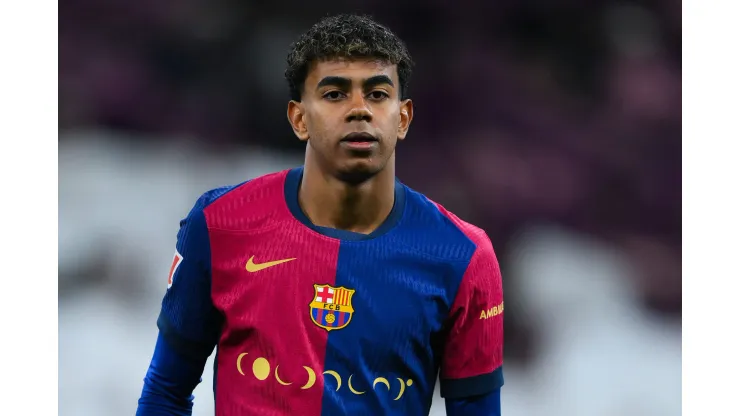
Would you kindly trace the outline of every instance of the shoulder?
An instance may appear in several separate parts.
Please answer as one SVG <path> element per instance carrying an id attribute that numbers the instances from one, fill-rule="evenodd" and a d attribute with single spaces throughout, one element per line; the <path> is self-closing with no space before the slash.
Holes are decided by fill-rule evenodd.
<path id="1" fill-rule="evenodd" d="M 493 255 L 493 248 L 487 233 L 479 227 L 462 219 L 439 203 L 431 199 L 425 195 L 407 186 L 407 210 L 404 221 L 406 226 L 411 227 L 424 235 L 427 248 L 442 253 L 451 260 L 471 260 L 474 254 L 479 255 Z"/>
<path id="2" fill-rule="evenodd" d="M 230 192 L 244 185 L 250 181 L 246 181 L 241 183 L 233 185 L 226 185 L 208 190 L 200 195 L 197 199 L 193 207 L 194 212 L 202 212 L 211 205 L 225 195 Z"/>
<path id="3" fill-rule="evenodd" d="M 229 185 L 211 189 L 203 193 L 196 201 L 188 217 L 199 216 L 204 217 L 209 228 L 232 229 L 242 229 L 247 227 L 248 223 L 252 225 L 257 218 L 272 215 L 282 210 L 275 209 L 284 204 L 284 183 L 288 170 L 268 174 L 233 185 Z"/>
<path id="4" fill-rule="evenodd" d="M 287 171 L 281 171 L 261 176 L 232 185 L 226 185 L 208 190 L 200 195 L 196 202 L 195 207 L 204 210 L 217 203 L 221 204 L 239 198 L 255 199 L 253 197 L 266 189 L 282 190 L 282 183 L 281 179 L 283 179 Z"/>
<path id="5" fill-rule="evenodd" d="M 471 223 L 461 219 L 454 213 L 447 209 L 442 205 L 436 202 L 430 200 L 430 202 L 434 204 L 440 213 L 452 223 L 460 233 L 464 234 L 478 249 L 487 249 L 491 247 L 491 242 L 486 232 L 477 226 Z"/>

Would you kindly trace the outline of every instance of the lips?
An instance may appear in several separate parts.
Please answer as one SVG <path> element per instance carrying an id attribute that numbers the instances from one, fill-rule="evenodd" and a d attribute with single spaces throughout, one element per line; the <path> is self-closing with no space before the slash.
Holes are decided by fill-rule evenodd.
<path id="1" fill-rule="evenodd" d="M 359 143 L 376 142 L 378 141 L 374 136 L 369 133 L 361 132 L 357 132 L 355 133 L 351 133 L 345 136 L 341 141 L 344 142 Z"/>

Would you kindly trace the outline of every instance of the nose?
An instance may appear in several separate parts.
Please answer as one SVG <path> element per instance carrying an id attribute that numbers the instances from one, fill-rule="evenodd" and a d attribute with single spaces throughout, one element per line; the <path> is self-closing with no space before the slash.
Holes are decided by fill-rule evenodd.
<path id="1" fill-rule="evenodd" d="M 369 109 L 365 100 L 363 94 L 355 94 L 352 99 L 351 104 L 351 108 L 346 117 L 346 122 L 357 121 L 363 121 L 370 122 L 372 119 L 372 113 Z"/>

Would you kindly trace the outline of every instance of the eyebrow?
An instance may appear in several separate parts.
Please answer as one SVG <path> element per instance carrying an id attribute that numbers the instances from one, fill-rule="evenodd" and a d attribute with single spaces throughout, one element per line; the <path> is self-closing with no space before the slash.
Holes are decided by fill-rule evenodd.
<path id="1" fill-rule="evenodd" d="M 317 85 L 317 89 L 326 86 L 335 86 L 344 89 L 348 89 L 351 85 L 351 80 L 345 77 L 333 76 L 326 76 Z M 363 89 L 368 89 L 378 85 L 386 84 L 394 87 L 393 81 L 386 75 L 375 75 L 363 81 Z"/>

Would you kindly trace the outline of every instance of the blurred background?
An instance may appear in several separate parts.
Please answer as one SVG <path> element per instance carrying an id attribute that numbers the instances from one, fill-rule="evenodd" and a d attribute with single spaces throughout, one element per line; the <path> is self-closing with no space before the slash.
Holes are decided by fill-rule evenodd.
<path id="1" fill-rule="evenodd" d="M 538 416 L 679 416 L 681 412 L 681 9 L 680 0 L 628 1 L 602 0 L 402 1 L 357 0 L 338 2 L 199 0 L 136 2 L 119 0 L 64 0 L 59 6 L 59 407 L 61 416 L 122 416 L 134 413 L 157 333 L 156 321 L 180 221 L 203 191 L 302 164 L 304 149 L 291 132 L 285 116 L 288 92 L 283 76 L 288 45 L 322 16 L 339 12 L 367 12 L 403 37 L 417 64 L 410 88 L 416 111 L 410 134 L 397 150 L 399 178 L 488 232 L 501 263 L 507 303 L 504 416 Z M 195 416 L 213 415 L 211 361 L 196 394 Z M 434 416 L 445 414 L 438 395 L 431 411 Z"/>

